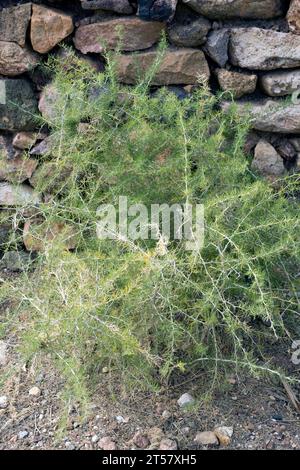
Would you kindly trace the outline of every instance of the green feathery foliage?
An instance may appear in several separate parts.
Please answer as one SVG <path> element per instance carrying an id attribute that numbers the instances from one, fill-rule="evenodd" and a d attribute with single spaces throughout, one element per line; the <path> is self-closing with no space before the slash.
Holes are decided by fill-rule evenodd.
<path id="1" fill-rule="evenodd" d="M 42 157 L 41 166 L 35 176 L 36 189 L 47 197 L 38 208 L 20 208 L 14 218 L 15 225 L 21 227 L 25 219 L 39 220 L 40 224 L 33 229 L 32 236 L 39 240 L 44 249 L 37 254 L 31 267 L 15 279 L 2 281 L 2 299 L 13 298 L 14 309 L 7 323 L 22 333 L 22 351 L 27 359 L 42 353 L 50 355 L 65 375 L 69 389 L 76 399 L 85 402 L 91 385 L 98 382 L 103 367 L 116 371 L 121 382 L 132 388 L 155 389 L 175 373 L 186 373 L 204 368 L 212 372 L 215 380 L 227 368 L 243 368 L 253 373 L 264 371 L 280 375 L 265 358 L 264 343 L 287 336 L 299 311 L 300 224 L 299 217 L 299 175 L 288 175 L 275 188 L 250 170 L 249 161 L 243 149 L 249 122 L 239 116 L 234 107 L 225 114 L 218 105 L 220 98 L 211 94 L 204 83 L 182 101 L 167 89 L 153 90 L 149 86 L 163 52 L 163 47 L 150 73 L 135 86 L 126 87 L 117 83 L 114 56 L 107 55 L 107 70 L 100 74 L 68 51 L 63 61 L 52 59 L 48 66 L 55 74 L 53 86 L 56 98 L 49 121 L 41 123 L 51 128 L 51 150 Z M 202 250 L 187 252 L 183 243 L 175 240 L 99 240 L 96 235 L 97 207 L 105 203 L 118 205 L 118 197 L 128 196 L 128 204 L 179 203 L 203 204 L 205 208 L 205 240 Z M 72 236 L 67 230 L 51 241 L 45 234 L 56 222 L 72 226 Z M 76 248 L 68 251 L 64 247 L 71 237 L 76 237 Z M 22 247 L 22 240 L 14 237 L 13 246 Z"/>

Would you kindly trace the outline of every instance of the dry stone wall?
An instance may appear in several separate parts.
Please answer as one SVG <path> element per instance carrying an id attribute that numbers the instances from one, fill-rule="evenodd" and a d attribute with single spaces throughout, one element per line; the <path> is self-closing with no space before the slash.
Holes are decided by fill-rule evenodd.
<path id="1" fill-rule="evenodd" d="M 241 113 L 247 112 L 252 103 L 252 130 L 245 149 L 253 155 L 253 168 L 272 179 L 285 173 L 287 169 L 300 167 L 300 103 L 297 99 L 297 92 L 300 88 L 300 0 L 62 0 L 34 1 L 0 0 L 0 207 L 5 208 L 32 201 L 37 203 L 44 197 L 35 193 L 34 187 L 35 175 L 43 170 L 38 159 L 49 147 L 49 137 L 37 129 L 33 116 L 39 113 L 51 118 L 51 103 L 55 98 L 55 91 L 42 74 L 39 65 L 50 54 L 62 54 L 61 43 L 66 42 L 101 72 L 105 66 L 103 58 L 103 44 L 110 49 L 116 48 L 119 41 L 119 25 L 123 30 L 122 55 L 119 59 L 117 70 L 120 81 L 129 84 L 134 84 L 137 77 L 136 63 L 145 71 L 155 59 L 157 46 L 162 32 L 166 32 L 169 46 L 153 84 L 157 86 L 171 86 L 180 100 L 199 84 L 199 78 L 207 80 L 213 90 L 229 91 L 237 100 Z M 51 178 L 51 164 L 44 172 L 47 178 Z M 292 95 L 293 99 L 283 105 L 281 101 Z M 30 158 L 24 158 L 24 154 L 30 152 Z M 225 110 L 229 104 L 225 101 L 223 105 Z"/>

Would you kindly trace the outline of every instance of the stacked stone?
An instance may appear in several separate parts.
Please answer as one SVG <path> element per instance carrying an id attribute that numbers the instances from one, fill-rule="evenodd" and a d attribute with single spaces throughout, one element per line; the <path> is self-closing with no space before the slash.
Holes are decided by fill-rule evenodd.
<path id="1" fill-rule="evenodd" d="M 38 204 L 43 195 L 36 195 L 33 187 L 36 173 L 41 171 L 36 155 L 47 150 L 49 139 L 37 131 L 36 117 L 39 113 L 46 118 L 51 118 L 51 100 L 55 99 L 55 90 L 48 84 L 44 90 L 35 72 L 49 53 L 57 53 L 60 43 L 65 40 L 75 48 L 78 54 L 91 61 L 102 57 L 104 49 L 116 49 L 119 45 L 119 27 L 122 27 L 122 54 L 118 60 L 117 69 L 119 80 L 127 84 L 134 84 L 137 78 L 137 70 L 146 70 L 155 60 L 158 42 L 165 31 L 169 46 L 153 82 L 153 86 L 176 86 L 181 97 L 205 81 L 232 95 L 237 101 L 241 113 L 247 112 L 251 103 L 253 133 L 248 140 L 247 149 L 254 154 L 253 168 L 271 177 L 281 176 L 290 165 L 297 164 L 297 156 L 300 151 L 300 106 L 297 93 L 300 88 L 300 0 L 79 0 L 72 2 L 59 0 L 24 3 L 12 0 L 5 2 L 0 15 L 0 205 L 4 207 L 33 202 Z M 282 106 L 282 98 L 293 95 L 292 103 Z M 228 108 L 229 102 L 224 101 L 224 109 Z M 23 158 L 29 152 L 31 157 Z"/>

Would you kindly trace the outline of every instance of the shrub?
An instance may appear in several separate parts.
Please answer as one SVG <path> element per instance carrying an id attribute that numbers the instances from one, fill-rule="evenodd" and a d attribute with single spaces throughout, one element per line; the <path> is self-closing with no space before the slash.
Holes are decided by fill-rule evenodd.
<path id="1" fill-rule="evenodd" d="M 170 380 L 176 372 L 180 374 L 204 370 L 212 372 L 214 380 L 227 368 L 243 368 L 253 373 L 263 371 L 280 375 L 264 357 L 266 343 L 288 335 L 299 310 L 299 293 L 300 237 L 297 194 L 300 179 L 297 174 L 287 176 L 276 189 L 251 171 L 243 149 L 249 122 L 239 116 L 234 107 L 226 114 L 218 108 L 219 97 L 213 96 L 204 83 L 182 101 L 167 89 L 154 90 L 149 86 L 156 67 L 134 87 L 124 87 L 115 78 L 114 59 L 109 55 L 106 72 L 98 74 L 68 51 L 63 62 L 52 59 L 48 66 L 53 70 L 57 99 L 51 121 L 45 123 L 51 130 L 51 149 L 43 158 L 44 171 L 36 181 L 37 189 L 47 195 L 47 201 L 35 208 L 18 211 L 16 218 L 20 226 L 28 216 L 41 222 L 35 234 L 44 244 L 34 263 L 35 269 L 23 273 L 16 279 L 2 283 L 2 298 L 13 297 L 14 312 L 22 313 L 22 321 L 13 316 L 13 327 L 22 333 L 22 350 L 28 360 L 38 354 L 49 354 L 64 373 L 71 393 L 84 403 L 92 384 L 98 381 L 103 367 L 118 375 L 121 383 L 132 389 L 157 389 L 162 381 Z M 187 252 L 183 243 L 175 240 L 100 240 L 96 237 L 97 207 L 103 203 L 117 204 L 120 195 L 127 195 L 129 203 L 142 203 L 149 207 L 153 203 L 202 203 L 205 208 L 205 241 L 202 250 Z M 76 249 L 67 252 L 63 237 L 50 238 L 45 234 L 54 222 L 71 224 L 76 233 Z"/>

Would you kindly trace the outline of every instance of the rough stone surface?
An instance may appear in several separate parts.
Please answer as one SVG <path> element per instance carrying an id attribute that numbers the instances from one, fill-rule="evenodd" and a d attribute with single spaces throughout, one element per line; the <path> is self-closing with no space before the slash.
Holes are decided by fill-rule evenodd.
<path id="1" fill-rule="evenodd" d="M 137 447 L 141 449 L 145 449 L 149 446 L 150 442 L 148 437 L 147 434 L 144 433 L 140 431 L 139 431 L 134 435 L 133 439 L 133 442 Z"/>
<path id="2" fill-rule="evenodd" d="M 18 44 L 23 47 L 25 44 L 26 39 L 26 35 L 30 20 L 31 16 L 31 2 L 26 4 L 17 6 L 9 8 L 5 8 L 0 11 L 0 41 L 14 42 Z"/>
<path id="3" fill-rule="evenodd" d="M 213 31 L 209 33 L 207 41 L 205 45 L 204 49 L 208 56 L 221 67 L 225 67 L 225 66 L 228 61 L 228 54 L 229 40 L 230 34 L 227 29 L 221 29 L 219 30 Z"/>
<path id="4" fill-rule="evenodd" d="M 209 18 L 216 19 L 242 18 L 255 19 L 264 19 L 273 18 L 281 15 L 283 11 L 281 7 L 281 0 L 184 0 L 189 6 L 199 13 Z"/>
<path id="5" fill-rule="evenodd" d="M 106 10 L 115 12 L 121 14 L 129 14 L 133 13 L 133 9 L 128 0 L 81 0 L 82 7 L 83 9 L 92 10 L 96 10 L 98 9 L 106 11 Z"/>
<path id="6" fill-rule="evenodd" d="M 99 442 L 99 447 L 103 450 L 116 450 L 117 448 L 116 444 L 112 439 L 111 437 L 107 436 L 103 437 L 102 437 Z"/>
<path id="7" fill-rule="evenodd" d="M 180 397 L 177 401 L 177 403 L 179 406 L 181 408 L 192 405 L 195 401 L 193 397 L 188 393 L 184 393 L 184 394 L 180 396 Z"/>
<path id="8" fill-rule="evenodd" d="M 185 48 L 185 49 L 170 50 L 166 52 L 158 71 L 153 79 L 152 84 L 155 85 L 197 84 L 199 78 L 207 80 L 210 74 L 209 68 L 205 57 L 202 51 L 194 49 Z M 157 56 L 156 51 L 152 51 L 133 55 L 124 55 L 119 58 L 117 66 L 117 71 L 120 82 L 131 84 L 135 83 L 140 73 L 144 73 L 150 67 Z"/>
<path id="9" fill-rule="evenodd" d="M 264 75 L 260 79 L 260 83 L 261 87 L 266 94 L 270 96 L 280 96 L 289 95 L 296 91 L 300 90 L 300 70 L 293 70 L 289 71 L 278 71 L 270 72 Z"/>
<path id="10" fill-rule="evenodd" d="M 20 185 L 13 185 L 9 183 L 4 182 L 0 184 L 0 206 L 23 206 L 27 204 L 30 205 L 40 204 L 40 198 L 29 185 L 24 184 Z"/>
<path id="11" fill-rule="evenodd" d="M 138 15 L 142 18 L 147 20 L 164 21 L 170 21 L 173 17 L 175 13 L 178 0 L 138 0 Z"/>
<path id="12" fill-rule="evenodd" d="M 20 151 L 15 149 L 12 145 L 12 140 L 10 135 L 4 134 L 5 135 L 0 135 L 0 161 L 13 159 L 13 158 L 17 157 L 20 153 Z"/>
<path id="13" fill-rule="evenodd" d="M 211 446 L 218 446 L 219 442 L 214 432 L 208 431 L 203 431 L 205 432 L 201 432 L 197 433 L 196 438 L 195 436 L 194 442 L 200 445 Z"/>
<path id="14" fill-rule="evenodd" d="M 300 104 L 287 104 L 270 99 L 270 100 L 257 101 L 253 103 L 249 102 L 237 102 L 236 105 L 239 113 L 246 115 L 250 115 L 251 119 L 251 127 L 256 130 L 268 132 L 282 133 L 299 134 L 300 132 Z M 222 106 L 225 111 L 232 104 L 228 102 L 224 102 Z"/>
<path id="15" fill-rule="evenodd" d="M 42 187 L 45 192 L 50 193 L 55 192 L 61 189 L 66 183 L 72 171 L 71 165 L 62 167 L 60 167 L 54 162 L 49 161 L 41 164 L 34 173 L 30 180 L 30 184 L 35 188 Z"/>
<path id="16" fill-rule="evenodd" d="M 21 183 L 30 178 L 37 167 L 38 162 L 35 159 L 18 157 L 11 160 L 0 159 L 0 180 L 9 182 L 14 183 Z"/>
<path id="17" fill-rule="evenodd" d="M 33 5 L 32 10 L 31 27 L 30 36 L 33 49 L 41 53 L 47 53 L 52 49 L 60 42 L 72 33 L 74 28 L 73 24 L 73 20 L 71 16 L 57 10 L 37 5 Z"/>
<path id="18" fill-rule="evenodd" d="M 0 75 L 11 76 L 16 76 L 29 71 L 33 69 L 37 65 L 39 60 L 37 54 L 33 53 L 28 47 L 22 47 L 16 43 L 10 42 L 0 41 Z"/>
<path id="19" fill-rule="evenodd" d="M 114 49 L 121 45 L 121 50 L 126 51 L 130 51 L 141 50 L 149 48 L 159 41 L 162 32 L 165 26 L 164 23 L 151 21 L 147 22 L 137 18 L 124 18 L 114 19 L 81 26 L 77 29 L 74 40 L 76 48 L 83 53 L 101 53 L 105 48 L 110 49 Z M 121 43 L 119 28 L 122 27 L 122 38 Z"/>
<path id="20" fill-rule="evenodd" d="M 299 0 L 291 0 L 291 2 L 289 10 L 287 15 L 287 19 L 289 26 L 289 30 L 294 33 L 296 34 L 300 34 L 300 4 Z"/>
<path id="21" fill-rule="evenodd" d="M 171 43 L 177 46 L 190 47 L 198 47 L 206 42 L 207 35 L 211 27 L 210 21 L 203 17 L 198 15 L 191 10 L 183 7 L 179 8 L 179 5 L 174 19 L 168 28 L 168 36 Z"/>
<path id="22" fill-rule="evenodd" d="M 7 223 L 0 223 L 0 249 L 2 248 L 6 248 L 6 244 L 9 242 L 12 231 L 12 227 L 11 224 Z"/>
<path id="23" fill-rule="evenodd" d="M 34 119 L 38 112 L 37 101 L 36 97 L 30 82 L 24 79 L 0 79 L 0 130 L 15 131 L 26 130 L 34 130 L 36 126 Z"/>
<path id="24" fill-rule="evenodd" d="M 22 251 L 20 250 L 18 251 L 7 251 L 4 255 L 0 262 L 1 269 L 2 268 L 4 268 L 12 272 L 21 272 L 26 270 L 29 268 L 31 260 L 31 256 L 26 251 Z"/>
<path id="25" fill-rule="evenodd" d="M 176 441 L 172 439 L 166 438 L 164 438 L 161 442 L 159 448 L 159 450 L 166 451 L 173 451 L 178 449 L 178 446 Z"/>
<path id="26" fill-rule="evenodd" d="M 300 37 L 291 33 L 284 33 L 258 28 L 242 28 L 233 30 L 231 33 L 230 48 L 230 57 L 232 64 L 244 68 L 258 70 L 271 70 L 279 68 L 283 68 L 300 67 Z"/>
<path id="27" fill-rule="evenodd" d="M 46 121 L 51 121 L 56 119 L 57 115 L 57 107 L 56 105 L 60 97 L 59 93 L 57 89 L 54 85 L 50 83 L 50 84 L 45 87 L 42 92 L 39 99 L 38 108 L 41 114 Z"/>
<path id="28" fill-rule="evenodd" d="M 22 150 L 31 148 L 35 143 L 38 135 L 36 133 L 28 132 L 19 132 L 14 136 L 13 141 L 12 143 L 15 148 L 20 149 Z"/>
<path id="29" fill-rule="evenodd" d="M 257 82 L 257 75 L 236 72 L 230 71 L 223 69 L 218 69 L 216 72 L 220 86 L 223 91 L 227 91 L 231 93 L 234 98 L 239 98 L 244 95 L 253 93 L 255 91 Z"/>
<path id="30" fill-rule="evenodd" d="M 233 427 L 224 426 L 220 426 L 216 428 L 215 427 L 214 432 L 218 439 L 221 445 L 226 446 L 227 446 L 230 444 L 232 436 L 233 436 Z"/>
<path id="31" fill-rule="evenodd" d="M 278 177 L 284 175 L 285 171 L 283 160 L 272 145 L 266 141 L 262 139 L 260 140 L 255 149 L 255 154 L 254 158 L 252 162 L 252 169 L 257 171 L 264 176 L 272 176 Z"/>
<path id="32" fill-rule="evenodd" d="M 23 233 L 23 241 L 27 251 L 40 252 L 44 252 L 49 244 L 51 244 L 54 239 L 57 243 L 61 243 L 65 250 L 71 250 L 75 248 L 77 244 L 76 234 L 73 227 L 63 222 L 53 222 L 48 225 L 38 223 L 31 220 L 25 222 Z"/>
<path id="33" fill-rule="evenodd" d="M 33 387 L 28 391 L 30 392 L 28 392 L 31 397 L 39 397 L 41 395 L 41 391 L 39 387 L 35 386 Z"/>
<path id="34" fill-rule="evenodd" d="M 7 396 L 0 396 L 0 409 L 4 409 L 7 408 L 8 404 L 8 400 Z"/>

